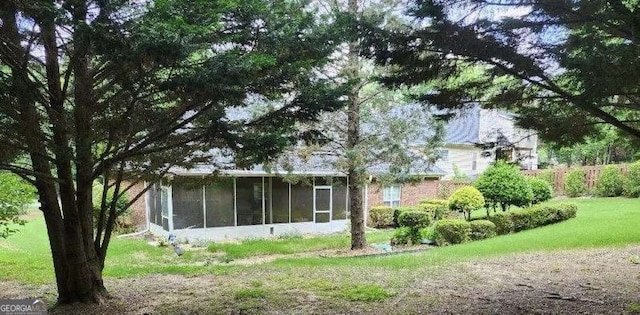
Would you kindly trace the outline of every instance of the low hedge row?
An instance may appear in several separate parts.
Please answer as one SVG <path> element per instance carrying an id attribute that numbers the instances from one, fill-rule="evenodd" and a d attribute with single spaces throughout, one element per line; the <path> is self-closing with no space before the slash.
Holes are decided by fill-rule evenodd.
<path id="1" fill-rule="evenodd" d="M 559 222 L 575 217 L 577 213 L 577 206 L 574 204 L 562 204 L 558 205 L 537 205 L 521 210 L 512 212 L 495 214 L 487 219 L 495 224 L 497 234 L 501 235 L 513 232 L 517 232 Z"/>
<path id="2" fill-rule="evenodd" d="M 561 204 L 559 205 L 537 205 L 518 211 L 503 213 L 498 213 L 485 220 L 481 220 L 467 221 L 459 219 L 445 219 L 437 221 L 433 226 L 433 237 L 438 245 L 455 244 L 463 243 L 469 240 L 479 240 L 493 237 L 498 235 L 521 231 L 563 221 L 576 216 L 578 207 L 574 204 Z"/>
<path id="3" fill-rule="evenodd" d="M 480 240 L 496 236 L 496 228 L 495 224 L 487 220 L 482 220 L 468 221 L 460 219 L 443 219 L 434 224 L 433 229 L 435 240 L 438 245 L 455 244 L 463 243 L 470 240 Z"/>

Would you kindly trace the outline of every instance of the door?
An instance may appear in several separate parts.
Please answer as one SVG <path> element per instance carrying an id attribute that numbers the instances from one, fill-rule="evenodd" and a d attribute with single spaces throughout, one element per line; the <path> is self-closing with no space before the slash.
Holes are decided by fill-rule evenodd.
<path id="1" fill-rule="evenodd" d="M 314 186 L 314 223 L 328 223 L 331 221 L 332 209 L 332 186 Z"/>

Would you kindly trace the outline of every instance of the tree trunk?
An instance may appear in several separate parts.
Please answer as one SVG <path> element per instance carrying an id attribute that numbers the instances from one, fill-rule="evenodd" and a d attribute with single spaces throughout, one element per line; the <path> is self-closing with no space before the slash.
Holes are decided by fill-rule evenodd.
<path id="1" fill-rule="evenodd" d="M 58 287 L 58 304 L 70 304 L 78 302 L 87 303 L 102 303 L 108 296 L 102 280 L 102 267 L 98 259 L 95 259 L 95 252 L 92 245 L 87 248 L 82 231 L 79 226 L 66 218 L 62 218 L 54 184 L 50 183 L 38 184 L 38 190 L 41 206 L 44 216 L 53 257 L 55 274 Z"/>
<path id="2" fill-rule="evenodd" d="M 352 89 L 348 97 L 347 120 L 347 147 L 349 164 L 347 177 L 349 181 L 350 210 L 351 232 L 351 249 L 354 250 L 364 248 L 366 244 L 364 218 L 362 184 L 363 180 L 366 175 L 360 161 L 360 157 L 358 151 L 358 145 L 360 141 L 360 100 L 359 96 L 361 85 L 357 83 Z M 348 61 L 346 73 L 347 77 L 352 80 L 358 80 L 360 76 L 360 65 L 358 53 L 358 42 L 349 43 Z M 358 5 L 356 0 L 348 0 L 348 12 L 353 15 L 358 15 Z"/>
<path id="3" fill-rule="evenodd" d="M 348 176 L 349 180 L 349 193 L 350 211 L 351 233 L 351 248 L 352 250 L 364 248 L 366 244 L 363 205 L 362 206 L 363 195 L 361 187 L 356 183 L 357 179 L 351 174 Z"/>

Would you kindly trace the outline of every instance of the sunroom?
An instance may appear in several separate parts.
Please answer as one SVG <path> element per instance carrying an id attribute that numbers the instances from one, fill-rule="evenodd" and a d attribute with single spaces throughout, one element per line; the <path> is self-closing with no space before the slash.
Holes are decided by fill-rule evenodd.
<path id="1" fill-rule="evenodd" d="M 269 174 L 229 174 L 210 179 L 204 176 L 190 174 L 173 177 L 169 184 L 154 184 L 148 191 L 146 197 L 148 229 L 155 234 L 166 235 L 173 234 L 180 240 L 212 240 L 216 241 L 300 234 L 318 234 L 345 231 L 348 227 L 348 202 L 346 177 L 335 176 L 334 174 L 318 174 L 285 178 Z"/>

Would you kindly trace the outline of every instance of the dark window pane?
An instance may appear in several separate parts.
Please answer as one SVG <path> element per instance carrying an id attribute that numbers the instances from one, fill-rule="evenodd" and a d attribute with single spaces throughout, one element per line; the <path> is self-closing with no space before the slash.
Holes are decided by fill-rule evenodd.
<path id="1" fill-rule="evenodd" d="M 167 218 L 162 218 L 162 226 L 164 230 L 169 231 L 169 222 Z"/>
<path id="2" fill-rule="evenodd" d="M 346 179 L 340 178 L 333 178 L 333 186 L 332 197 L 333 203 L 332 220 L 345 220 L 347 216 L 347 194 Z"/>
<path id="3" fill-rule="evenodd" d="M 293 183 L 291 186 L 291 222 L 313 222 L 313 187 L 307 184 L 307 185 L 301 182 L 294 185 Z"/>
<path id="4" fill-rule="evenodd" d="M 315 177 L 315 186 L 327 186 L 331 185 L 331 177 Z"/>
<path id="5" fill-rule="evenodd" d="M 206 218 L 206 223 L 207 227 L 217 227 L 234 226 L 234 203 L 233 178 L 221 178 L 217 182 L 209 184 L 205 186 Z"/>
<path id="6" fill-rule="evenodd" d="M 316 195 L 316 211 L 329 211 L 331 208 L 331 190 L 329 189 L 315 189 Z"/>
<path id="7" fill-rule="evenodd" d="M 289 223 L 289 184 L 285 182 L 280 178 L 271 178 L 271 211 L 270 215 L 267 219 L 267 222 L 274 223 Z"/>
<path id="8" fill-rule="evenodd" d="M 236 194 L 237 198 L 236 202 L 237 210 L 237 219 L 238 225 L 258 225 L 263 224 L 263 192 L 262 177 L 256 178 L 236 178 Z"/>
<path id="9" fill-rule="evenodd" d="M 316 223 L 325 223 L 330 222 L 330 213 L 316 213 Z"/>
<path id="10" fill-rule="evenodd" d="M 151 223 L 161 226 L 162 222 L 161 221 L 161 214 L 159 196 L 158 191 L 157 193 L 158 186 L 154 184 L 148 191 L 149 213 L 149 219 Z"/>
<path id="11" fill-rule="evenodd" d="M 189 179 L 176 178 L 172 184 L 173 210 L 173 215 L 174 229 L 199 228 L 204 228 L 203 195 L 202 184 Z"/>

